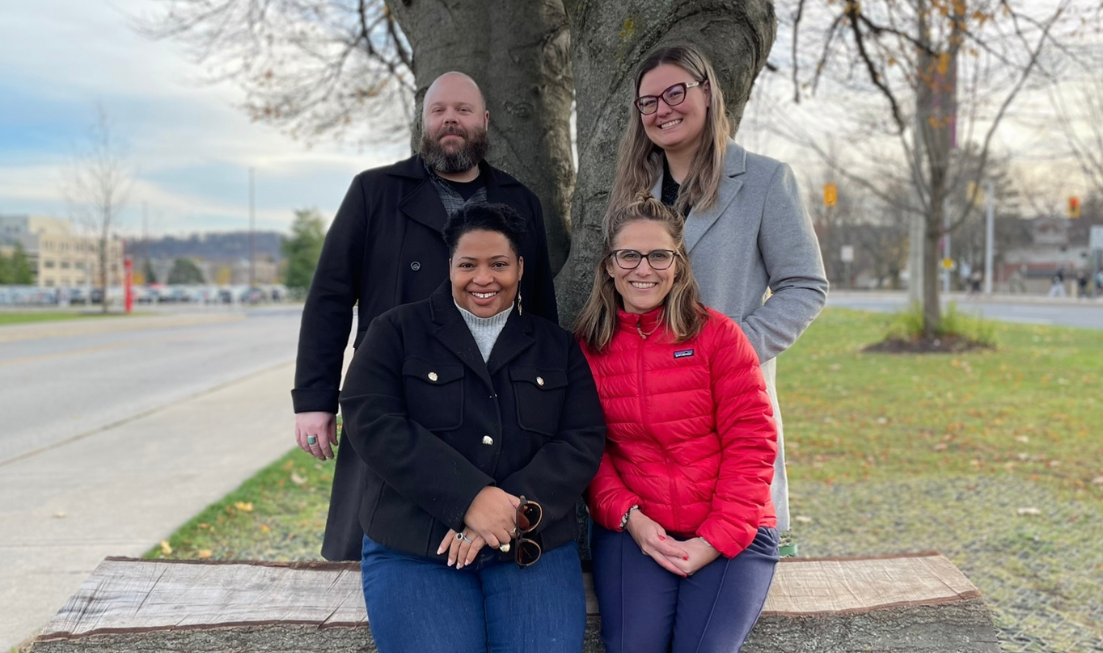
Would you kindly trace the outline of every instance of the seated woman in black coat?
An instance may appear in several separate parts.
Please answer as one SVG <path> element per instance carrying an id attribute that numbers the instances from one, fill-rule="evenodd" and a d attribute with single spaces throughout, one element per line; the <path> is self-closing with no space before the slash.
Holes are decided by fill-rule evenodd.
<path id="1" fill-rule="evenodd" d="M 348 441 L 370 469 L 359 518 L 365 534 L 362 553 L 362 580 L 371 630 L 380 652 L 469 653 L 492 651 L 565 653 L 581 651 L 585 624 L 585 597 L 575 538 L 577 526 L 573 507 L 600 465 L 606 425 L 588 364 L 571 335 L 556 324 L 524 312 L 518 289 L 524 263 L 517 253 L 525 222 L 505 205 L 474 204 L 460 210 L 448 222 L 443 233 L 450 252 L 450 279 L 427 300 L 398 307 L 374 319 L 353 360 L 340 399 Z"/>

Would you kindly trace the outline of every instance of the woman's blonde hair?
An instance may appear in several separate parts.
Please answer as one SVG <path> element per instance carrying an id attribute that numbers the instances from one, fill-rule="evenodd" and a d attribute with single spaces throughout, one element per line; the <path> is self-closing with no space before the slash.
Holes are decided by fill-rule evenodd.
<path id="1" fill-rule="evenodd" d="M 674 64 L 689 73 L 709 93 L 710 98 L 701 140 L 688 174 L 682 182 L 675 208 L 681 215 L 687 215 L 691 207 L 710 208 L 717 200 L 725 153 L 731 129 L 725 106 L 722 92 L 712 65 L 704 54 L 694 45 L 682 44 L 663 47 L 652 52 L 637 68 L 634 87 L 637 98 L 643 75 L 664 64 Z M 637 194 L 643 190 L 650 191 L 662 172 L 663 160 L 661 149 L 652 143 L 644 131 L 640 114 L 634 105 L 630 105 L 628 125 L 619 147 L 616 174 L 606 214 L 606 222 L 613 212 L 633 202 Z"/>
<path id="2" fill-rule="evenodd" d="M 663 312 L 661 323 L 664 332 L 671 335 L 676 343 L 698 336 L 708 315 L 699 298 L 699 290 L 691 270 L 683 236 L 684 220 L 678 213 L 661 203 L 646 191 L 641 191 L 634 202 L 611 214 L 607 222 L 602 254 L 595 267 L 593 286 L 589 297 L 575 322 L 574 335 L 592 351 L 602 354 L 612 340 L 617 328 L 618 308 L 623 301 L 616 289 L 614 278 L 605 267 L 611 262 L 615 240 L 625 226 L 634 222 L 647 220 L 662 223 L 675 243 L 674 279 L 672 288 L 663 301 Z"/>

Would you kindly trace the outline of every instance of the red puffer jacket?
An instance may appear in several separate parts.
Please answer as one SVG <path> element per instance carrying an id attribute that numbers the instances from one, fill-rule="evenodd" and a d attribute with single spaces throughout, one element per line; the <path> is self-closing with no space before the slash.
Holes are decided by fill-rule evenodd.
<path id="1" fill-rule="evenodd" d="M 661 308 L 639 316 L 619 311 L 617 332 L 606 351 L 600 355 L 583 348 L 594 375 L 608 427 L 606 446 L 600 467 L 587 492 L 593 520 L 607 529 L 618 530 L 623 516 L 634 504 L 669 532 L 682 538 L 701 536 L 729 559 L 750 545 L 759 526 L 777 526 L 770 492 L 776 449 L 776 427 L 757 356 L 740 328 L 728 317 L 710 309 L 707 323 L 698 337 L 678 344 L 658 330 Z"/>

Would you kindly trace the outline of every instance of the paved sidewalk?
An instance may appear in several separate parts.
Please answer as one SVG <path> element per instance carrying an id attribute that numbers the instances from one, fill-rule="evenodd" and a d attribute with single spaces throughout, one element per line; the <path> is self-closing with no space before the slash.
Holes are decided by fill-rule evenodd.
<path id="1" fill-rule="evenodd" d="M 141 416 L 0 466 L 0 617 L 0 653 L 36 635 L 105 556 L 140 556 L 200 511 L 293 447 L 294 418 L 290 402 L 294 363 L 288 362 Z"/>

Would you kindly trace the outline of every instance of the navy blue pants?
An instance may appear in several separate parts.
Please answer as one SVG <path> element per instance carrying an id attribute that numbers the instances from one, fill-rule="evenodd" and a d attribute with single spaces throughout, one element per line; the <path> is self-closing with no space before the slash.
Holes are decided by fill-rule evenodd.
<path id="1" fill-rule="evenodd" d="M 536 563 L 524 569 L 485 550 L 472 564 L 459 570 L 428 558 L 406 554 L 381 545 L 364 536 L 361 565 L 363 588 L 371 631 L 380 653 L 581 653 L 586 620 L 585 593 L 577 546 L 572 542 L 544 553 Z"/>
<path id="2" fill-rule="evenodd" d="M 759 528 L 756 537 L 750 546 L 733 559 L 721 557 L 687 578 L 675 575 L 659 566 L 651 557 L 645 556 L 629 534 L 610 531 L 594 524 L 592 532 L 593 577 L 602 620 L 602 639 L 608 653 L 737 653 L 761 612 L 778 562 L 778 533 L 774 528 Z"/>

